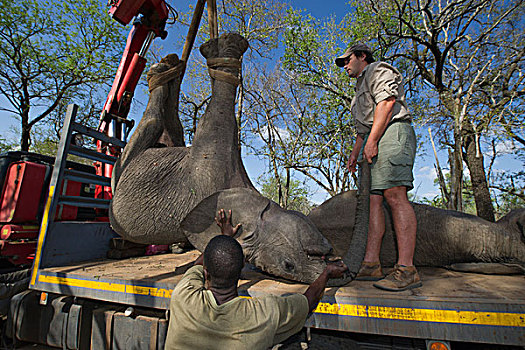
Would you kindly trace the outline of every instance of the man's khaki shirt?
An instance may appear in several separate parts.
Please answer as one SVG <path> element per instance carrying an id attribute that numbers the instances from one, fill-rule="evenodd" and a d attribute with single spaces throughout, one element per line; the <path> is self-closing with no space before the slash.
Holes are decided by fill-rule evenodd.
<path id="1" fill-rule="evenodd" d="M 302 294 L 294 294 L 287 296 L 267 296 L 260 298 L 244 298 L 238 297 L 218 306 L 211 291 L 204 289 L 204 274 L 202 265 L 198 265 L 189 269 L 173 291 L 170 306 L 170 318 L 165 350 L 178 349 L 226 349 L 230 350 L 245 349 L 250 350 L 267 349 L 273 345 L 281 342 L 302 329 L 309 311 L 307 298 Z"/>
<path id="2" fill-rule="evenodd" d="M 351 110 L 356 122 L 357 134 L 364 135 L 369 133 L 372 127 L 375 109 L 378 103 L 390 97 L 396 98 L 391 121 L 400 120 L 411 120 L 412 118 L 406 103 L 403 85 L 403 77 L 395 67 L 383 62 L 375 62 L 366 66 L 363 71 L 357 79 L 356 92 L 351 104 Z"/>

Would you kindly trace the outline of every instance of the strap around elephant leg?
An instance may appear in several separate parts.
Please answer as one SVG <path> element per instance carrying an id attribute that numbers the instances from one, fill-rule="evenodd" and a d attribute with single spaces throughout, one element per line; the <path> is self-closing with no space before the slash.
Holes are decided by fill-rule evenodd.
<path id="1" fill-rule="evenodd" d="M 241 63 L 239 59 L 233 58 L 223 57 L 225 58 L 213 58 L 207 59 L 207 64 L 209 68 L 209 73 L 211 78 L 229 83 L 236 86 L 240 85 L 240 80 L 238 77 L 231 73 L 214 69 L 220 67 L 222 68 L 227 67 L 241 69 Z"/>
<path id="2" fill-rule="evenodd" d="M 149 88 L 149 92 L 151 92 L 158 87 L 166 84 L 172 80 L 180 76 L 184 68 L 185 64 L 183 61 L 181 61 L 173 67 L 163 72 L 157 73 L 153 75 L 148 75 L 147 79 Z"/>

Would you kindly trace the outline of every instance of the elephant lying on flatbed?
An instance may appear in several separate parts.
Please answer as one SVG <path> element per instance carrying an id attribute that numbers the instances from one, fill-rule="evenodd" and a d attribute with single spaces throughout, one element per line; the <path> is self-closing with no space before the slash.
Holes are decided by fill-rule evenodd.
<path id="1" fill-rule="evenodd" d="M 434 266 L 438 267 L 453 265 L 457 270 L 484 272 L 491 273 L 523 271 L 525 264 L 525 209 L 516 209 L 495 223 L 489 222 L 476 216 L 454 211 L 440 209 L 422 204 L 412 203 L 417 217 L 417 232 L 414 262 L 416 266 Z M 346 256 L 354 228 L 354 215 L 356 208 L 356 191 L 349 191 L 333 197 L 312 211 L 308 216 L 330 242 L 334 248 L 336 254 Z M 385 205 L 386 230 L 381 249 L 381 261 L 384 266 L 392 266 L 397 261 L 395 236 L 391 219 L 388 209 Z M 493 264 L 478 264 L 481 263 L 508 263 L 515 266 Z M 479 263 L 469 265 L 462 263 Z"/>

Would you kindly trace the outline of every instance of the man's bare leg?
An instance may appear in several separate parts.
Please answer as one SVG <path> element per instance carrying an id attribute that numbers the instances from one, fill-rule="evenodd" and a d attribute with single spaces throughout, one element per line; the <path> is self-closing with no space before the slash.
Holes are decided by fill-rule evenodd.
<path id="1" fill-rule="evenodd" d="M 368 231 L 367 244 L 364 260 L 364 262 L 379 262 L 381 258 L 379 258 L 383 236 L 385 232 L 385 219 L 383 209 L 383 196 L 371 194 L 370 199 L 369 227 Z"/>
<path id="2" fill-rule="evenodd" d="M 384 196 L 391 209 L 393 222 L 398 244 L 398 265 L 412 266 L 414 254 L 416 239 L 417 222 L 414 210 L 408 200 L 405 186 L 399 186 L 384 190 Z"/>

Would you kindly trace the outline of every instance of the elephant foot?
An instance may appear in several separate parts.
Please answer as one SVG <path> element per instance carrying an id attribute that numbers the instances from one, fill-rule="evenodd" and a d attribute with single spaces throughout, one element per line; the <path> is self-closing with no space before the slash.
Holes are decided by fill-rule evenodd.
<path id="1" fill-rule="evenodd" d="M 525 274 L 525 266 L 515 263 L 516 264 L 504 263 L 484 263 L 458 263 L 447 266 L 447 268 L 454 271 L 463 272 L 484 274 L 497 275 Z"/>
<path id="2" fill-rule="evenodd" d="M 150 93 L 157 88 L 168 83 L 169 82 L 176 79 L 179 81 L 178 85 L 180 85 L 180 82 L 183 70 L 185 63 L 179 60 L 178 56 L 175 54 L 170 54 L 161 59 L 159 63 L 152 65 L 150 69 L 147 74 L 147 78 L 149 90 Z"/>
<path id="3" fill-rule="evenodd" d="M 248 41 L 243 37 L 239 34 L 235 33 L 225 33 L 218 38 L 212 39 L 204 43 L 200 48 L 201 54 L 207 59 L 221 57 L 238 59 L 242 56 L 249 46 Z"/>
<path id="4" fill-rule="evenodd" d="M 215 39 L 212 39 L 203 44 L 200 48 L 201 53 L 207 60 L 210 76 L 214 79 L 224 81 L 236 86 L 240 83 L 238 76 L 241 68 L 240 58 L 249 46 L 247 40 L 240 35 L 235 33 L 226 33 Z"/>

